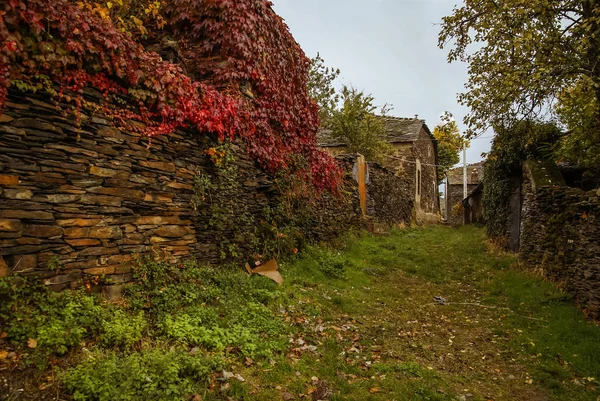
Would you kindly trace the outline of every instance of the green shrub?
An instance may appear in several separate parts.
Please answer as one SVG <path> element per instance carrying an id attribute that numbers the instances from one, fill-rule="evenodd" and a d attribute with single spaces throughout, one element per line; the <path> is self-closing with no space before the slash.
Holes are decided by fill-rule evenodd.
<path id="1" fill-rule="evenodd" d="M 117 401 L 184 400 L 206 386 L 206 382 L 210 373 L 219 367 L 219 362 L 214 359 L 208 360 L 204 356 L 191 355 L 185 351 L 166 351 L 159 348 L 147 351 L 123 356 L 111 353 L 102 358 L 91 358 L 75 367 L 61 373 L 61 379 L 68 392 L 73 395 L 73 400 L 98 401 Z"/>
<path id="2" fill-rule="evenodd" d="M 275 352 L 282 351 L 286 346 L 286 338 L 287 328 L 274 316 L 270 310 L 263 305 L 255 303 L 250 303 L 243 306 L 231 306 L 229 318 L 217 323 L 216 314 L 212 316 L 213 311 L 200 312 L 202 309 L 196 309 L 188 314 L 181 314 L 174 316 L 165 315 L 161 328 L 166 337 L 185 344 L 205 347 L 210 350 L 223 352 L 228 349 L 235 350 L 243 355 L 254 358 L 271 356 Z"/>
<path id="3" fill-rule="evenodd" d="M 143 333 L 147 326 L 146 320 L 144 318 L 144 313 L 140 311 L 137 315 L 129 314 L 120 309 L 113 309 L 109 315 L 102 321 L 102 326 L 101 333 L 102 341 L 105 346 L 114 346 L 126 348 L 131 348 L 135 343 L 139 342 L 142 338 Z"/>
<path id="4" fill-rule="evenodd" d="M 346 277 L 347 268 L 350 262 L 338 252 L 326 250 L 321 248 L 312 248 L 311 250 L 312 256 L 317 263 L 317 269 L 324 275 L 329 278 L 338 279 L 342 279 Z"/>
<path id="5" fill-rule="evenodd" d="M 0 319 L 6 323 L 4 329 L 8 334 L 8 340 L 15 344 L 24 346 L 29 338 L 37 340 L 37 353 L 64 355 L 71 348 L 77 346 L 82 342 L 84 338 L 96 336 L 99 331 L 103 310 L 97 299 L 83 291 L 56 293 L 49 292 L 44 288 L 34 283 L 23 283 L 22 279 L 13 278 L 0 280 L 0 292 L 3 300 L 0 304 Z"/>

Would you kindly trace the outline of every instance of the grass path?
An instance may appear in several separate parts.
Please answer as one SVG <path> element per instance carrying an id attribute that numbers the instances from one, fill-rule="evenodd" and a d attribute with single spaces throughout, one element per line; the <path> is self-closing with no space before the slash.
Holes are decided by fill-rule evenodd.
<path id="1" fill-rule="evenodd" d="M 512 256 L 490 254 L 486 249 L 482 231 L 472 227 L 457 229 L 433 227 L 428 229 L 398 231 L 388 237 L 365 236 L 351 241 L 340 253 L 350 265 L 346 279 L 324 283 L 318 273 L 319 267 L 302 260 L 287 268 L 292 284 L 288 290 L 298 294 L 301 302 L 313 304 L 317 318 L 301 342 L 319 344 L 318 352 L 289 356 L 267 371 L 245 370 L 254 392 L 248 399 L 264 400 L 281 399 L 281 391 L 290 399 L 314 392 L 323 379 L 333 390 L 333 400 L 596 400 L 600 395 L 597 388 L 600 375 L 600 328 L 585 322 L 568 297 L 543 280 L 510 267 L 516 263 Z"/>
<path id="2" fill-rule="evenodd" d="M 396 230 L 389 236 L 356 235 L 347 238 L 334 248 L 310 247 L 280 267 L 286 283 L 280 287 L 264 277 L 248 276 L 238 265 L 231 269 L 149 262 L 138 266 L 135 283 L 122 300 L 107 302 L 85 292 L 54 294 L 20 285 L 18 280 L 0 281 L 0 400 L 176 401 L 375 400 L 503 401 L 600 400 L 600 328 L 584 319 L 569 297 L 549 283 L 517 266 L 514 256 L 488 251 L 482 230 L 474 227 L 450 228 L 437 226 L 421 229 Z"/>

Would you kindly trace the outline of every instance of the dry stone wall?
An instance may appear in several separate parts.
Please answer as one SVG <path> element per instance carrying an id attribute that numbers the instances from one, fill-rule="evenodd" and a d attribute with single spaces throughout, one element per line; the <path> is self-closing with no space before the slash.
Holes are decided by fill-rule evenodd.
<path id="1" fill-rule="evenodd" d="M 222 227 L 211 223 L 211 212 L 205 205 L 194 202 L 196 177 L 200 175 L 216 177 L 219 173 L 204 151 L 212 144 L 205 136 L 179 131 L 171 135 L 153 138 L 151 145 L 138 134 L 115 129 L 102 115 L 84 111 L 80 124 L 60 111 L 44 96 L 11 91 L 8 101 L 0 114 L 0 277 L 15 274 L 41 279 L 50 288 L 58 290 L 90 283 L 98 287 L 117 285 L 132 280 L 131 267 L 135 259 L 147 255 L 176 262 L 192 257 L 206 263 L 221 263 L 220 238 L 239 244 L 241 253 L 251 251 L 250 246 L 242 234 L 254 231 L 267 210 L 275 210 L 282 200 L 272 177 L 256 167 L 243 148 L 233 145 L 239 185 L 235 196 L 216 200 L 232 210 L 232 215 L 223 215 L 223 219 L 235 219 L 239 209 L 252 218 L 237 219 L 234 231 L 231 224 Z M 307 239 L 328 240 L 353 227 L 364 225 L 352 170 L 355 158 L 343 155 L 340 159 L 347 172 L 341 196 L 325 196 L 303 220 L 302 231 Z M 386 203 L 383 188 L 376 195 L 375 215 L 389 223 L 399 222 L 408 218 L 399 212 L 399 198 Z M 374 181 L 388 186 L 390 173 L 378 167 Z M 87 101 L 98 103 L 100 99 L 92 92 L 86 92 Z"/>
<path id="2" fill-rule="evenodd" d="M 205 147 L 200 137 L 181 132 L 154 139 L 150 147 L 138 134 L 124 132 L 113 128 L 110 122 L 98 116 L 83 115 L 81 126 L 71 119 L 66 118 L 43 98 L 12 92 L 0 118 L 0 262 L 12 272 L 42 278 L 47 285 L 58 288 L 89 278 L 108 276 L 113 284 L 131 280 L 131 273 L 127 263 L 142 255 L 159 255 L 172 262 L 193 255 L 204 261 L 215 261 L 217 252 L 211 234 L 199 228 L 198 213 L 191 206 L 195 175 L 211 166 L 202 151 Z M 245 172 L 244 184 L 247 189 L 247 202 L 256 204 L 258 209 L 269 202 L 267 187 L 270 180 L 241 155 L 240 162 Z"/>
<path id="3" fill-rule="evenodd" d="M 520 253 L 522 258 L 531 264 L 541 266 L 549 277 L 564 284 L 567 290 L 573 294 L 577 302 L 592 318 L 600 318 L 600 190 L 586 192 L 579 189 L 556 185 L 544 170 L 534 162 L 526 162 L 524 170 L 524 180 L 522 188 L 523 200 L 521 215 Z"/>
<path id="4" fill-rule="evenodd" d="M 402 223 L 409 225 L 411 221 L 414 208 L 414 199 L 411 195 L 412 185 L 411 181 L 405 177 L 398 177 L 393 172 L 382 166 L 376 163 L 369 163 L 369 183 L 367 187 L 368 201 L 368 214 L 377 220 L 377 222 L 391 226 Z"/>

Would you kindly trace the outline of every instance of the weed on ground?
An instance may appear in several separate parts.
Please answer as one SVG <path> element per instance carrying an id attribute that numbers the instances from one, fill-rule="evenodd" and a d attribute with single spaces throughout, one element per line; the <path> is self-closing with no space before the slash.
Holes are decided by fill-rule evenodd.
<path id="1" fill-rule="evenodd" d="M 0 281 L 0 399 L 13 400 L 302 400 L 598 400 L 600 372 L 600 328 L 584 319 L 568 295 L 521 267 L 513 256 L 488 249 L 482 231 L 474 227 L 395 230 L 389 237 L 363 233 L 350 236 L 334 247 L 309 247 L 292 260 L 282 263 L 280 269 L 286 281 L 282 287 L 263 277 L 246 275 L 242 267 L 204 267 L 191 262 L 179 265 L 145 261 L 136 268 L 136 281 L 119 300 L 106 301 L 84 290 L 55 294 L 13 278 Z"/>

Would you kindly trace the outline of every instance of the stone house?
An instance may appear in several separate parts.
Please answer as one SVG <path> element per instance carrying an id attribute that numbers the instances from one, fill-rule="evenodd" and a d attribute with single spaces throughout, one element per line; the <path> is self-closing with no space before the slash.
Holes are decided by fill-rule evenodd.
<path id="1" fill-rule="evenodd" d="M 439 213 L 438 180 L 436 165 L 437 161 L 437 143 L 430 130 L 424 120 L 416 118 L 405 118 L 386 116 L 381 118 L 384 122 L 387 142 L 393 147 L 393 152 L 385 156 L 380 164 L 392 172 L 398 178 L 406 181 L 406 187 L 409 188 L 406 195 L 412 202 L 413 208 L 412 215 L 414 221 L 420 224 L 437 222 Z M 318 134 L 319 145 L 333 155 L 345 154 L 349 152 L 346 144 L 332 136 L 330 130 L 321 129 Z"/>
<path id="2" fill-rule="evenodd" d="M 445 220 L 451 224 L 464 224 L 464 207 L 462 202 L 465 198 L 464 193 L 463 167 L 458 167 L 449 170 L 444 178 L 444 209 L 445 211 L 443 216 Z M 467 165 L 467 196 L 473 193 L 483 181 L 484 171 L 484 162 Z"/>

